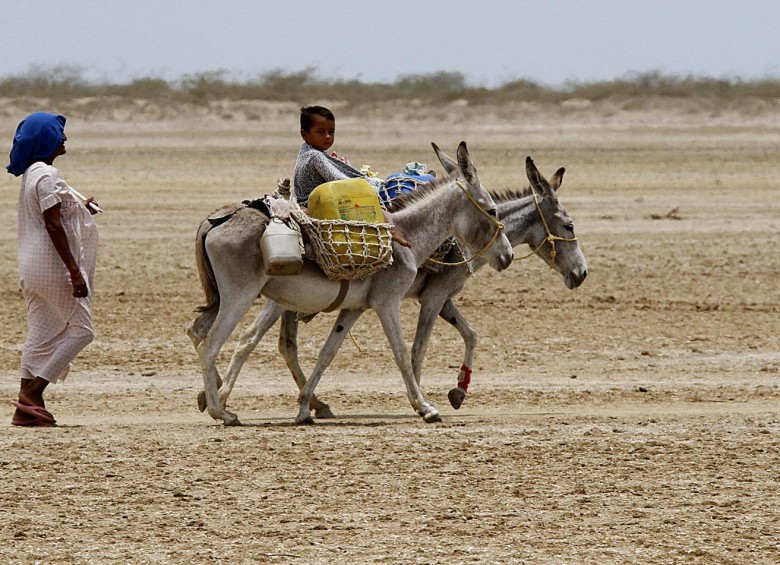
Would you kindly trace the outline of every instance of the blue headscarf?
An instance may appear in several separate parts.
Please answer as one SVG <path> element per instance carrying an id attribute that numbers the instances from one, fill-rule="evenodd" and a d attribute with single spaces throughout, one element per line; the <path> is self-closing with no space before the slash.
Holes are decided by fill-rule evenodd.
<path id="1" fill-rule="evenodd" d="M 22 175 L 29 166 L 35 162 L 45 159 L 51 156 L 57 148 L 62 140 L 66 120 L 65 116 L 44 112 L 37 112 L 31 114 L 21 122 L 17 128 L 10 154 L 10 162 L 6 167 L 8 173 L 18 176 Z"/>

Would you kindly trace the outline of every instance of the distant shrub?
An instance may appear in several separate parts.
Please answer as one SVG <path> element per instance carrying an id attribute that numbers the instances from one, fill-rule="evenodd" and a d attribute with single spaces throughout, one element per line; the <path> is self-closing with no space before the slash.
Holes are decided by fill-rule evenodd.
<path id="1" fill-rule="evenodd" d="M 456 72 L 402 75 L 391 83 L 374 83 L 340 79 L 330 80 L 319 77 L 316 68 L 311 67 L 292 72 L 276 69 L 253 78 L 240 80 L 224 69 L 186 75 L 174 81 L 151 77 L 139 78 L 120 84 L 89 81 L 84 78 L 84 70 L 78 67 L 63 66 L 48 68 L 36 66 L 25 73 L 0 78 L 0 93 L 1 97 L 48 99 L 60 102 L 89 97 L 108 97 L 203 105 L 222 100 L 254 100 L 294 102 L 300 105 L 314 101 L 337 100 L 353 105 L 392 101 L 412 101 L 431 104 L 445 104 L 460 100 L 472 105 L 489 104 L 498 105 L 525 102 L 541 104 L 555 104 L 571 99 L 590 101 L 613 100 L 629 100 L 634 105 L 646 98 L 678 98 L 705 99 L 710 104 L 732 103 L 741 100 L 756 100 L 775 105 L 780 99 L 780 77 L 751 80 L 669 75 L 656 71 L 644 73 L 631 73 L 610 81 L 568 82 L 559 87 L 545 86 L 527 79 L 512 80 L 493 88 L 470 85 L 462 73 Z"/>
<path id="2" fill-rule="evenodd" d="M 40 98 L 60 99 L 94 95 L 95 86 L 86 81 L 83 77 L 83 71 L 80 67 L 62 66 L 51 68 L 46 68 L 34 65 L 28 72 L 18 75 L 0 78 L 0 95 L 10 97 L 26 96 Z"/>
<path id="3" fill-rule="evenodd" d="M 494 89 L 485 91 L 482 97 L 482 101 L 500 104 L 502 103 L 513 102 L 551 101 L 559 99 L 560 93 L 553 89 L 542 86 L 535 82 L 525 79 L 520 79 L 508 82 Z"/>
<path id="4" fill-rule="evenodd" d="M 105 87 L 106 91 L 112 95 L 136 99 L 161 99 L 170 98 L 174 91 L 170 84 L 163 79 L 157 78 L 143 78 L 139 79 L 135 79 L 128 84 L 109 85 Z"/>

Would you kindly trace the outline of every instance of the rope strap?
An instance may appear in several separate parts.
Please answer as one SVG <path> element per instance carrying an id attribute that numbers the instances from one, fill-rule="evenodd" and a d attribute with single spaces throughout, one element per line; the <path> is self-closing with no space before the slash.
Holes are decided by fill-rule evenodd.
<path id="1" fill-rule="evenodd" d="M 521 261 L 537 253 L 545 243 L 549 243 L 551 247 L 550 255 L 551 259 L 550 269 L 555 262 L 557 254 L 555 243 L 556 241 L 569 242 L 576 242 L 578 238 L 565 238 L 557 236 L 551 233 L 545 217 L 542 211 L 535 189 L 531 185 L 531 190 L 533 198 L 547 236 L 541 243 L 528 254 L 516 259 Z"/>
<path id="2" fill-rule="evenodd" d="M 456 183 L 464 193 L 472 204 L 485 216 L 492 222 L 495 228 L 492 238 L 482 249 L 474 254 L 471 258 L 456 262 L 444 262 L 431 258 L 426 259 L 428 262 L 444 266 L 457 266 L 466 264 L 485 253 L 493 244 L 503 231 L 505 226 L 499 221 L 484 210 L 460 181 L 456 179 Z"/>
<path id="3" fill-rule="evenodd" d="M 343 302 L 346 296 L 349 289 L 350 284 L 350 280 L 340 280 L 340 288 L 337 296 L 331 304 L 321 311 L 326 312 L 331 312 L 337 309 Z"/>

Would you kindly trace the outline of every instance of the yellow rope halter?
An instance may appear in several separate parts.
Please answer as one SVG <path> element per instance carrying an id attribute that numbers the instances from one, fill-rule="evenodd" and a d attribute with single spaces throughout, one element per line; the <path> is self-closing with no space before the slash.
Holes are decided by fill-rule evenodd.
<path id="1" fill-rule="evenodd" d="M 491 239 L 481 250 L 476 253 L 469 259 L 465 259 L 458 262 L 444 262 L 429 258 L 425 261 L 444 266 L 457 266 L 469 263 L 472 260 L 483 254 L 496 240 L 504 229 L 504 224 L 484 210 L 460 181 L 456 180 L 456 184 L 460 187 L 471 203 L 485 216 L 491 221 L 496 229 L 495 230 Z"/>
<path id="2" fill-rule="evenodd" d="M 563 238 L 552 234 L 547 223 L 543 213 L 537 196 L 533 186 L 531 186 L 531 190 L 536 207 L 538 211 L 547 236 L 541 243 L 528 254 L 515 260 L 523 260 L 537 253 L 545 243 L 549 243 L 551 247 L 551 263 L 550 268 L 553 268 L 557 254 L 555 245 L 555 241 L 572 242 L 578 241 L 576 237 L 570 238 Z"/>

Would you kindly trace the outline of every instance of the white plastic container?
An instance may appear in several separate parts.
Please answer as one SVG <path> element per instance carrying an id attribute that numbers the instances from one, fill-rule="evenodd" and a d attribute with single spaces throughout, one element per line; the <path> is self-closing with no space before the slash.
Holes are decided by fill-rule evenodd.
<path id="1" fill-rule="evenodd" d="M 298 232 L 290 228 L 282 221 L 272 219 L 268 224 L 260 242 L 266 273 L 272 276 L 279 276 L 296 275 L 301 271 L 303 264 L 299 242 Z"/>

